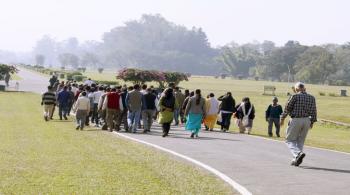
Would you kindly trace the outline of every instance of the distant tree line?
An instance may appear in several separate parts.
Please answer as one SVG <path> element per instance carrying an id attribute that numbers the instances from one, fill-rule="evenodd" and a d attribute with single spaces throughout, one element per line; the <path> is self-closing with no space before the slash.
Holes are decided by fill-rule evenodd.
<path id="1" fill-rule="evenodd" d="M 73 37 L 62 41 L 57 41 L 49 36 L 45 36 L 37 42 L 29 58 L 27 54 L 20 55 L 0 50 L 0 62 L 7 63 L 15 62 L 34 63 L 40 65 L 62 67 L 72 67 L 76 69 L 84 67 L 90 67 L 101 70 L 108 68 L 118 69 L 131 68 L 148 70 L 171 71 L 205 75 L 216 75 L 225 74 L 239 78 L 250 78 L 264 80 L 293 81 L 299 80 L 311 83 L 317 83 L 337 85 L 350 85 L 350 43 L 340 44 L 329 44 L 314 46 L 305 46 L 296 41 L 288 41 L 284 46 L 276 46 L 273 41 L 255 42 L 240 45 L 233 42 L 222 47 L 215 48 L 211 46 L 205 33 L 201 28 L 194 27 L 190 29 L 170 22 L 159 15 L 143 15 L 141 19 L 128 21 L 125 25 L 116 27 L 104 33 L 102 41 L 88 41 L 80 44 L 78 39 Z"/>

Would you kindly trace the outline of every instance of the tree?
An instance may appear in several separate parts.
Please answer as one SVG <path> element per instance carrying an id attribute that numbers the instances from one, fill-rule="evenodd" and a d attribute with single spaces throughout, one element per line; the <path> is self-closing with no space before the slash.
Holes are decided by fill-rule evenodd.
<path id="1" fill-rule="evenodd" d="M 57 57 L 57 44 L 55 40 L 49 36 L 48 35 L 44 35 L 41 39 L 37 41 L 35 46 L 34 47 L 33 52 L 35 55 L 41 55 L 45 56 L 45 60 L 47 64 L 51 65 L 56 63 Z M 42 62 L 41 66 L 43 64 Z"/>
<path id="2" fill-rule="evenodd" d="M 4 64 L 0 64 L 0 80 L 3 80 L 4 79 L 6 74 L 13 74 L 18 72 L 18 70 L 15 66 L 11 65 Z"/>
<path id="3" fill-rule="evenodd" d="M 306 50 L 300 57 L 297 61 L 296 63 L 295 70 L 299 70 L 299 71 L 296 76 L 300 80 L 309 81 L 307 82 L 316 83 L 324 83 L 328 81 L 331 74 L 337 71 L 337 64 L 336 66 L 334 55 L 329 52 L 324 48 L 317 46 L 313 46 Z"/>
<path id="4" fill-rule="evenodd" d="M 45 56 L 40 54 L 38 54 L 35 56 L 36 64 L 39 65 L 44 65 L 45 60 Z"/>
<path id="5" fill-rule="evenodd" d="M 95 68 L 99 66 L 100 61 L 97 55 L 93 53 L 89 52 L 85 52 L 82 57 L 81 61 L 81 65 L 84 66 L 90 66 Z"/>
<path id="6" fill-rule="evenodd" d="M 62 67 L 65 67 L 70 65 L 75 68 L 77 68 L 79 65 L 79 57 L 73 54 L 69 53 L 62 53 L 64 54 L 60 54 L 58 58 L 60 62 Z"/>

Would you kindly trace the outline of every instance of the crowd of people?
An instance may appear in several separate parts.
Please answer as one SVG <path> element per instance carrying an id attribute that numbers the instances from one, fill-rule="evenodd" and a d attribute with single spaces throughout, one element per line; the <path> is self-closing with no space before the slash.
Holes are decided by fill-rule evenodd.
<path id="1" fill-rule="evenodd" d="M 50 84 L 47 91 L 43 94 L 41 104 L 44 105 L 44 118 L 46 122 L 52 119 L 57 105 L 58 109 L 58 115 L 60 120 L 67 120 L 71 112 L 75 113 L 76 121 L 76 130 L 83 130 L 85 126 L 92 124 L 96 127 L 112 132 L 119 131 L 123 128 L 127 132 L 135 133 L 141 128 L 144 134 L 150 132 L 155 119 L 162 127 L 163 132 L 162 137 L 168 136 L 172 123 L 176 126 L 183 125 L 187 131 L 191 132 L 190 138 L 197 138 L 203 125 L 207 131 L 212 131 L 217 123 L 221 127 L 221 131 L 225 132 L 230 129 L 231 118 L 235 118 L 235 124 L 239 129 L 240 133 L 251 133 L 255 116 L 255 110 L 254 106 L 250 101 L 249 97 L 244 97 L 241 102 L 237 104 L 231 92 L 227 92 L 225 95 L 215 98 L 215 93 L 210 93 L 206 98 L 202 96 L 201 90 L 190 91 L 187 89 L 182 93 L 181 89 L 172 82 L 167 89 L 157 89 L 152 86 L 148 87 L 146 84 L 130 86 L 119 86 L 111 87 L 97 84 L 90 79 L 86 80 L 83 85 L 75 82 L 65 81 L 60 82 L 54 75 L 50 80 Z M 306 136 L 308 131 L 317 120 L 317 115 L 315 99 L 314 97 L 306 93 L 306 89 L 304 84 L 299 82 L 295 86 L 294 90 L 295 94 L 291 96 L 287 103 L 284 111 L 278 103 L 278 98 L 274 97 L 271 104 L 267 108 L 265 117 L 268 124 L 268 135 L 273 136 L 272 126 L 275 125 L 276 132 L 276 136 L 280 138 L 280 128 L 284 123 L 285 118 L 289 115 L 291 118 L 288 124 L 286 136 L 286 142 L 293 156 L 292 165 L 299 166 L 305 156 L 303 152 L 303 148 Z"/>
<path id="2" fill-rule="evenodd" d="M 237 105 L 230 91 L 216 99 L 214 93 L 210 93 L 206 98 L 202 96 L 201 90 L 189 91 L 187 88 L 183 93 L 179 87 L 172 83 L 166 89 L 157 89 L 152 86 L 148 87 L 146 84 L 130 86 L 119 86 L 111 87 L 97 84 L 90 79 L 86 80 L 83 84 L 79 84 L 73 81 L 61 82 L 54 75 L 49 81 L 48 91 L 43 94 L 41 103 L 44 107 L 44 117 L 45 121 L 51 120 L 57 106 L 58 114 L 60 120 L 67 120 L 71 112 L 75 113 L 76 123 L 76 130 L 83 130 L 85 126 L 92 124 L 96 127 L 106 130 L 113 131 L 119 131 L 123 128 L 125 131 L 135 133 L 140 129 L 145 133 L 150 132 L 155 120 L 162 126 L 163 132 L 163 137 L 168 136 L 172 124 L 176 126 L 183 125 L 185 129 L 191 132 L 191 138 L 197 137 L 203 125 L 207 131 L 212 131 L 217 123 L 221 127 L 221 131 L 225 132 L 229 130 L 232 117 L 236 118 L 236 123 L 242 133 L 246 132 L 250 135 L 255 115 L 255 110 L 248 97 L 243 98 L 242 102 Z"/>

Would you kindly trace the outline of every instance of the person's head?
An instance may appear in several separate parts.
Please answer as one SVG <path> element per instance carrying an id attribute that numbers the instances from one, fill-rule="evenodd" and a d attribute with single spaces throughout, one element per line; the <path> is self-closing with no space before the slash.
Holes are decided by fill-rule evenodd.
<path id="1" fill-rule="evenodd" d="M 102 87 L 101 85 L 99 88 L 99 91 L 103 91 L 104 89 L 103 85 Z"/>
<path id="2" fill-rule="evenodd" d="M 111 90 L 110 86 L 109 88 L 108 86 L 106 89 L 106 92 L 110 92 Z"/>
<path id="3" fill-rule="evenodd" d="M 214 93 L 210 93 L 209 96 L 211 98 L 213 98 L 215 96 Z"/>
<path id="4" fill-rule="evenodd" d="M 86 86 L 85 90 L 88 91 L 92 90 L 91 89 L 91 87 L 90 86 Z"/>
<path id="5" fill-rule="evenodd" d="M 70 86 L 68 86 L 68 91 L 72 91 L 72 87 Z"/>
<path id="6" fill-rule="evenodd" d="M 134 86 L 134 90 L 140 90 L 140 85 L 139 84 L 135 84 Z"/>
<path id="7" fill-rule="evenodd" d="M 244 97 L 242 100 L 243 103 L 250 103 L 250 101 L 249 97 Z"/>
<path id="8" fill-rule="evenodd" d="M 174 89 L 176 85 L 175 84 L 174 82 L 170 82 L 169 84 L 169 88 L 170 88 Z"/>
<path id="9" fill-rule="evenodd" d="M 128 91 L 131 91 L 135 88 L 133 86 L 129 86 L 128 89 Z"/>
<path id="10" fill-rule="evenodd" d="M 111 90 L 111 92 L 116 92 L 117 90 L 117 88 L 113 87 Z"/>
<path id="11" fill-rule="evenodd" d="M 147 84 L 142 84 L 142 90 L 146 90 L 147 88 Z"/>
<path id="12" fill-rule="evenodd" d="M 297 82 L 294 86 L 295 87 L 295 91 L 298 92 L 304 92 L 306 90 L 305 85 L 305 84 L 301 82 Z"/>
<path id="13" fill-rule="evenodd" d="M 190 92 L 188 89 L 185 89 L 185 96 L 189 96 Z"/>
<path id="14" fill-rule="evenodd" d="M 65 91 L 67 91 L 68 87 L 66 86 L 64 86 L 63 89 Z"/>
<path id="15" fill-rule="evenodd" d="M 175 92 L 179 92 L 180 91 L 178 86 L 175 87 Z"/>
<path id="16" fill-rule="evenodd" d="M 173 89 L 171 88 L 167 88 L 166 90 L 165 88 L 164 94 L 166 99 L 171 99 L 169 98 L 173 97 Z"/>
<path id="17" fill-rule="evenodd" d="M 46 87 L 48 88 L 48 91 L 52 91 L 53 87 L 51 86 Z"/>
<path id="18" fill-rule="evenodd" d="M 146 89 L 147 94 L 148 93 L 152 93 L 152 87 L 151 89 L 150 87 Z"/>
<path id="19" fill-rule="evenodd" d="M 227 92 L 226 95 L 228 96 L 232 96 L 232 93 L 231 92 Z"/>
<path id="20" fill-rule="evenodd" d="M 191 97 L 193 97 L 195 93 L 193 92 L 195 91 L 191 91 L 189 95 Z"/>
<path id="21" fill-rule="evenodd" d="M 89 81 L 91 81 L 91 78 L 88 78 Z"/>
<path id="22" fill-rule="evenodd" d="M 81 96 L 86 96 L 87 94 L 84 90 L 81 94 Z"/>
<path id="23" fill-rule="evenodd" d="M 278 98 L 277 97 L 273 97 L 272 102 L 274 103 L 272 104 L 277 104 L 278 102 Z"/>

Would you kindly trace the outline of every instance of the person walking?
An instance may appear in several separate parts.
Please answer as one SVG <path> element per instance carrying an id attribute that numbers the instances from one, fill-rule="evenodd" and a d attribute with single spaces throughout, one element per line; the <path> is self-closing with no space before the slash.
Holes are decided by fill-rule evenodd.
<path id="1" fill-rule="evenodd" d="M 93 104 L 92 121 L 96 122 L 95 123 L 95 127 L 99 127 L 99 116 L 98 105 L 102 95 L 104 94 L 104 88 L 101 86 L 100 86 L 97 91 L 96 91 L 92 94 Z"/>
<path id="2" fill-rule="evenodd" d="M 272 131 L 273 125 L 275 125 L 276 132 L 276 136 L 279 137 L 280 137 L 280 115 L 281 115 L 283 111 L 282 106 L 278 104 L 278 98 L 276 97 L 274 97 L 272 101 L 272 104 L 269 105 L 265 113 L 265 117 L 267 122 L 268 122 L 268 133 L 269 137 L 271 137 L 273 136 L 273 132 Z"/>
<path id="3" fill-rule="evenodd" d="M 106 87 L 104 92 L 101 97 L 98 105 L 98 109 L 101 121 L 100 119 L 101 126 L 102 125 L 101 129 L 104 130 L 108 130 L 108 127 L 106 117 L 106 109 L 103 109 L 103 107 L 104 101 L 107 95 L 111 90 L 110 87 Z M 103 120 L 103 124 L 102 122 Z"/>
<path id="4" fill-rule="evenodd" d="M 119 131 L 120 129 L 119 118 L 123 109 L 122 99 L 116 89 L 117 88 L 112 88 L 111 92 L 109 92 L 106 96 L 104 101 L 103 110 L 106 110 L 106 116 L 108 128 L 110 132 L 113 132 L 113 130 Z"/>
<path id="5" fill-rule="evenodd" d="M 75 100 L 75 96 L 73 91 L 72 90 L 72 86 L 68 86 L 68 92 L 70 95 L 68 107 L 67 115 L 70 116 L 70 113 L 74 104 Z"/>
<path id="6" fill-rule="evenodd" d="M 147 89 L 144 95 L 143 93 L 142 100 L 142 116 L 144 131 L 144 133 L 150 132 L 151 127 L 153 122 L 153 116 L 156 111 L 156 95 L 153 94 L 151 88 L 147 88 Z"/>
<path id="7" fill-rule="evenodd" d="M 191 138 L 194 138 L 194 136 L 198 137 L 198 134 L 200 130 L 202 121 L 206 117 L 206 113 L 205 100 L 201 95 L 201 90 L 196 88 L 195 92 L 195 96 L 191 97 L 188 102 L 186 106 L 185 112 L 185 116 L 187 116 L 187 120 L 186 124 L 185 129 L 191 132 Z"/>
<path id="8" fill-rule="evenodd" d="M 217 99 L 220 101 L 221 101 L 220 109 L 221 117 L 221 130 L 225 132 L 230 129 L 231 120 L 233 113 L 237 112 L 236 111 L 235 100 L 232 96 L 232 94 L 231 92 L 227 92 L 226 95 L 221 96 Z"/>
<path id="9" fill-rule="evenodd" d="M 190 91 L 192 92 L 188 92 L 188 95 L 185 99 L 182 105 L 181 106 L 182 111 L 184 114 L 187 105 L 190 99 L 190 98 L 194 96 L 194 91 Z M 186 123 L 187 119 L 185 115 L 184 116 L 184 123 Z M 186 89 L 185 92 L 187 91 Z"/>
<path id="10" fill-rule="evenodd" d="M 64 86 L 62 90 L 58 93 L 57 98 L 58 105 L 59 109 L 59 116 L 60 120 L 62 120 L 62 116 L 65 120 L 68 120 L 67 116 L 68 110 L 70 99 L 70 93 L 67 91 L 68 87 L 66 86 Z"/>
<path id="11" fill-rule="evenodd" d="M 141 111 L 142 105 L 142 94 L 140 91 L 140 85 L 136 84 L 135 84 L 133 90 L 129 92 L 126 98 L 126 101 L 128 109 L 128 122 L 129 130 L 130 130 L 134 133 L 136 133 L 140 120 Z"/>
<path id="12" fill-rule="evenodd" d="M 185 99 L 185 95 L 183 94 L 179 88 L 180 87 L 175 87 L 174 93 L 176 101 L 177 101 L 178 105 L 181 105 L 182 105 Z M 174 114 L 175 126 L 178 126 L 179 124 L 179 119 L 180 117 L 180 121 L 183 122 L 183 114 L 182 110 L 179 106 L 179 108 L 177 108 L 174 110 Z"/>
<path id="13" fill-rule="evenodd" d="M 238 120 L 238 125 L 240 134 L 241 133 L 245 133 L 246 130 L 248 134 L 250 134 L 252 129 L 253 123 L 253 121 L 255 117 L 255 109 L 253 104 L 251 104 L 250 100 L 247 96 L 242 99 L 242 103 L 237 107 L 237 110 L 235 116 Z"/>
<path id="14" fill-rule="evenodd" d="M 122 101 L 123 109 L 119 118 L 119 124 L 123 124 L 124 128 L 124 129 L 127 133 L 129 130 L 128 123 L 127 119 L 128 111 L 126 103 L 126 97 L 128 93 L 127 89 L 125 86 L 123 89 L 122 87 L 120 94 Z"/>
<path id="15" fill-rule="evenodd" d="M 206 130 L 214 131 L 213 130 L 216 123 L 219 110 L 219 101 L 215 99 L 214 94 L 210 92 L 209 97 L 206 101 L 206 116 L 204 120 L 204 123 L 207 129 Z"/>
<path id="16" fill-rule="evenodd" d="M 52 76 L 49 80 L 50 86 L 53 87 L 57 80 L 58 80 L 56 75 L 52 75 Z"/>
<path id="17" fill-rule="evenodd" d="M 175 98 L 173 94 L 173 90 L 172 88 L 168 88 L 163 92 L 158 104 L 159 104 L 159 109 L 160 109 L 158 121 L 159 124 L 162 124 L 163 133 L 162 137 L 164 137 L 168 136 L 170 130 L 171 124 L 173 120 L 174 116 L 174 111 L 178 106 L 176 102 Z"/>
<path id="18" fill-rule="evenodd" d="M 53 110 L 54 107 L 56 102 L 56 95 L 52 90 L 52 86 L 48 86 L 48 91 L 43 94 L 42 97 L 41 105 L 45 106 L 44 107 L 44 117 L 45 121 L 49 121 L 51 117 Z"/>
<path id="19" fill-rule="evenodd" d="M 293 166 L 298 166 L 302 163 L 305 156 L 303 149 L 305 141 L 308 131 L 312 128 L 314 123 L 317 122 L 317 113 L 316 102 L 315 97 L 307 93 L 306 92 L 305 84 L 301 82 L 295 83 L 296 94 L 292 95 L 286 104 L 284 111 L 281 116 L 281 120 L 280 123 L 282 127 L 284 125 L 284 121 L 288 115 L 292 118 L 288 121 L 288 126 L 286 132 L 286 143 L 292 154 L 293 158 L 291 164 Z"/>
<path id="20" fill-rule="evenodd" d="M 85 121 L 89 112 L 90 112 L 90 101 L 88 97 L 87 98 L 87 93 L 84 91 L 83 91 L 78 98 L 73 108 L 73 109 L 76 114 L 76 124 L 77 122 L 76 130 L 83 130 L 85 125 Z"/>

